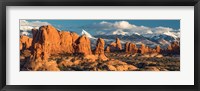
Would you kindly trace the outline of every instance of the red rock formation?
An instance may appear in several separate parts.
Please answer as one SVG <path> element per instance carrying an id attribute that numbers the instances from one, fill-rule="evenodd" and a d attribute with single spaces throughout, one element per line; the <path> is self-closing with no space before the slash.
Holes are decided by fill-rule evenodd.
<path id="1" fill-rule="evenodd" d="M 168 51 L 171 51 L 172 50 L 172 46 L 170 44 L 167 48 Z"/>
<path id="2" fill-rule="evenodd" d="M 126 42 L 125 45 L 125 52 L 128 52 L 126 53 L 130 52 L 129 49 L 130 42 Z"/>
<path id="3" fill-rule="evenodd" d="M 113 42 L 109 45 L 110 51 L 111 52 L 118 50 L 116 48 L 116 44 L 117 43 Z"/>
<path id="4" fill-rule="evenodd" d="M 109 48 L 111 52 L 115 51 L 119 51 L 122 50 L 122 46 L 120 42 L 119 38 L 116 38 L 116 42 L 112 42 L 109 46 Z"/>
<path id="5" fill-rule="evenodd" d="M 75 42 L 79 37 L 79 35 L 77 33 L 73 32 L 72 32 L 69 34 L 73 37 L 72 38 L 73 43 L 75 43 Z"/>
<path id="6" fill-rule="evenodd" d="M 103 39 L 102 38 L 98 38 L 95 50 L 94 52 L 96 56 L 97 55 L 100 57 L 98 58 L 102 60 L 106 60 L 109 59 L 105 56 L 104 51 L 104 47 L 105 43 Z"/>
<path id="7" fill-rule="evenodd" d="M 83 53 L 84 55 L 88 55 L 92 54 L 90 46 L 90 40 L 84 35 L 80 37 L 75 33 L 64 31 L 59 31 L 52 26 L 50 25 L 46 25 L 48 26 L 42 26 L 38 29 L 40 30 L 32 29 L 33 36 L 33 40 L 32 45 L 33 47 L 31 59 L 28 66 L 29 67 L 34 70 L 59 70 L 57 67 L 57 63 L 51 62 L 49 60 L 50 55 L 58 54 L 63 53 Z"/>
<path id="8" fill-rule="evenodd" d="M 160 53 L 161 48 L 160 47 L 158 44 L 155 49 L 157 53 Z"/>
<path id="9" fill-rule="evenodd" d="M 104 47 L 105 43 L 103 39 L 102 38 L 98 38 L 96 46 L 94 53 L 100 55 L 100 54 L 104 54 Z"/>
<path id="10" fill-rule="evenodd" d="M 105 52 L 110 52 L 110 46 L 107 46 L 105 50 Z"/>
<path id="11" fill-rule="evenodd" d="M 79 37 L 78 34 L 65 31 L 62 31 L 60 32 L 52 26 L 50 25 L 46 25 L 48 26 L 42 26 L 38 29 L 40 30 L 32 29 L 33 37 L 33 53 L 37 58 L 40 57 L 45 58 L 43 59 L 48 59 L 48 56 L 53 54 L 64 53 L 75 53 L 74 46 L 76 46 L 75 42 L 78 38 Z"/>
<path id="12" fill-rule="evenodd" d="M 128 53 L 137 53 L 138 49 L 136 45 L 132 43 L 128 42 L 125 44 L 125 51 Z"/>
<path id="13" fill-rule="evenodd" d="M 36 35 L 38 31 L 38 29 L 32 29 L 32 34 L 33 38 L 36 38 Z"/>
<path id="14" fill-rule="evenodd" d="M 173 43 L 172 41 L 172 44 L 168 46 L 167 51 L 168 53 L 173 54 L 180 54 L 180 44 L 178 42 L 174 41 Z"/>
<path id="15" fill-rule="evenodd" d="M 74 38 L 70 32 L 61 31 L 60 34 L 60 47 L 63 52 L 68 53 L 74 53 L 74 51 L 75 51 L 73 47 L 74 43 L 74 39 L 75 40 L 78 38 L 76 37 Z"/>
<path id="16" fill-rule="evenodd" d="M 147 45 L 145 48 L 145 53 L 148 53 L 149 51 L 149 47 Z"/>
<path id="17" fill-rule="evenodd" d="M 33 45 L 34 51 L 33 49 L 34 55 L 35 57 L 36 55 L 36 58 L 42 57 L 41 58 L 46 60 L 50 54 L 56 54 L 60 52 L 61 51 L 60 48 L 61 50 L 60 45 L 60 36 L 59 32 L 52 26 L 48 25 L 47 26 L 43 26 L 38 29 L 40 30 L 32 30 L 33 34 Z"/>
<path id="18" fill-rule="evenodd" d="M 91 53 L 92 55 L 90 42 L 89 37 L 88 39 L 86 35 L 83 35 L 77 39 L 76 42 L 76 53 L 81 53 L 85 55 L 91 55 Z"/>
<path id="19" fill-rule="evenodd" d="M 122 50 L 122 46 L 119 38 L 116 38 L 116 46 L 117 50 Z"/>
<path id="20" fill-rule="evenodd" d="M 145 44 L 141 44 L 140 51 L 141 54 L 145 54 L 146 52 L 146 48 Z"/>
<path id="21" fill-rule="evenodd" d="M 22 35 L 21 37 L 20 35 L 20 50 L 30 49 L 30 48 L 32 44 L 32 38 L 30 38 L 27 36 Z"/>
<path id="22" fill-rule="evenodd" d="M 156 49 L 149 48 L 149 53 L 157 53 Z"/>
<path id="23" fill-rule="evenodd" d="M 35 36 L 33 39 L 33 44 L 34 42 L 33 46 L 34 44 L 34 49 L 40 48 L 41 47 L 43 52 L 46 51 L 48 51 L 50 53 L 59 53 L 60 49 L 60 37 L 59 32 L 52 26 L 49 25 L 45 26 L 40 27 L 40 28 L 38 31 L 32 30 L 33 32 L 33 36 Z"/>

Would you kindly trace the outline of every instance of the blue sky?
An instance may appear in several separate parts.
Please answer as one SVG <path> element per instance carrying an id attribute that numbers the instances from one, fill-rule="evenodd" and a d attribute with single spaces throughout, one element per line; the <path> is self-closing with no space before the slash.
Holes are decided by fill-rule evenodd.
<path id="1" fill-rule="evenodd" d="M 103 31 L 103 32 L 107 33 L 109 31 L 114 31 L 118 30 L 122 31 L 133 30 L 138 30 L 142 31 L 146 29 L 147 31 L 147 28 L 153 30 L 162 29 L 166 30 L 165 29 L 176 31 L 180 29 L 180 20 L 25 20 L 28 22 L 36 22 L 34 21 L 44 22 L 48 23 L 61 30 L 65 30 L 72 31 L 79 33 L 83 30 L 81 29 L 83 29 L 94 35 L 95 35 Z M 132 26 L 134 27 L 130 27 L 130 25 Z"/>

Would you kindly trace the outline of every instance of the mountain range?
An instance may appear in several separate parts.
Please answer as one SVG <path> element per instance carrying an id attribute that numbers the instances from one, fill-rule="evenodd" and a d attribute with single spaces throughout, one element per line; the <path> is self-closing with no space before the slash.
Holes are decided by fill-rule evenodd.
<path id="1" fill-rule="evenodd" d="M 164 32 L 166 33 L 158 34 L 141 34 L 135 33 L 130 35 L 126 34 L 122 33 L 124 34 L 102 34 L 96 35 L 91 37 L 91 34 L 84 30 L 83 29 L 82 34 L 86 34 L 90 39 L 92 43 L 93 44 L 97 44 L 95 42 L 97 38 L 103 38 L 105 40 L 106 44 L 109 44 L 117 38 L 119 38 L 120 39 L 122 44 L 125 44 L 127 42 L 132 42 L 136 44 L 137 45 L 143 44 L 147 45 L 151 47 L 155 47 L 156 45 L 160 45 L 162 47 L 166 47 L 171 44 L 171 42 L 175 41 L 179 42 L 180 40 L 180 31 Z M 92 45 L 94 46 L 96 45 Z"/>
<path id="2" fill-rule="evenodd" d="M 162 33 L 148 33 L 144 34 L 134 33 L 130 33 L 118 32 L 120 31 L 116 32 L 115 32 L 111 34 L 110 33 L 106 34 L 102 34 L 94 35 L 94 36 L 85 30 L 82 30 L 81 34 L 79 35 L 86 35 L 91 41 L 92 50 L 96 45 L 95 45 L 98 38 L 103 38 L 105 40 L 106 44 L 110 44 L 113 40 L 114 42 L 116 38 L 119 38 L 120 39 L 122 44 L 125 44 L 127 42 L 132 42 L 136 44 L 137 45 L 139 45 L 144 44 L 149 46 L 150 47 L 156 47 L 154 46 L 159 45 L 163 48 L 169 46 L 171 42 L 175 41 L 179 42 L 180 40 L 180 31 L 169 31 Z M 27 30 L 26 31 L 24 30 L 20 30 L 20 35 L 25 35 L 30 37 L 32 36 L 31 31 Z"/>

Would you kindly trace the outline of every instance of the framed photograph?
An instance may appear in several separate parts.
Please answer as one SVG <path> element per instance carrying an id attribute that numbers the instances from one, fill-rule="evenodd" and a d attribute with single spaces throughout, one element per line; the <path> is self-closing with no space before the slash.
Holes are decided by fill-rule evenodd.
<path id="1" fill-rule="evenodd" d="M 50 90 L 72 90 L 76 91 L 81 90 L 123 90 L 127 91 L 129 90 L 152 91 L 156 90 L 163 91 L 188 91 L 199 90 L 199 65 L 198 51 L 199 39 L 198 35 L 199 25 L 199 11 L 200 5 L 199 0 L 117 0 L 113 1 L 93 0 L 52 0 L 48 1 L 34 0 L 4 0 L 0 2 L 0 15 L 1 21 L 0 25 L 1 31 L 0 54 L 1 90 Z"/>

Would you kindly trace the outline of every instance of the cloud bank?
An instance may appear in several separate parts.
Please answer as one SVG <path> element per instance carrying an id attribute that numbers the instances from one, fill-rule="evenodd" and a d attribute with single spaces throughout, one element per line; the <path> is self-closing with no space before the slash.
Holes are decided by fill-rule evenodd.
<path id="1" fill-rule="evenodd" d="M 20 35 L 24 35 L 31 36 L 31 33 L 30 33 L 33 28 L 38 29 L 39 29 L 40 26 L 48 25 L 52 25 L 51 24 L 47 22 L 35 21 L 30 22 L 26 20 L 20 20 Z"/>
<path id="2" fill-rule="evenodd" d="M 134 34 L 161 34 L 173 31 L 178 31 L 173 29 L 172 28 L 159 26 L 160 27 L 155 27 L 153 28 L 145 26 L 139 26 L 132 24 L 128 23 L 130 22 L 124 21 L 120 21 L 112 23 L 110 22 L 103 21 L 97 24 L 95 24 L 89 28 L 93 27 L 91 28 L 98 28 L 96 29 L 101 30 L 103 31 L 97 33 L 101 34 L 105 34 L 109 35 L 114 34 L 129 35 Z"/>
<path id="3" fill-rule="evenodd" d="M 20 30 L 27 31 L 29 31 L 34 28 L 38 29 L 40 26 L 48 25 L 52 25 L 51 24 L 47 22 L 35 21 L 30 22 L 26 20 L 20 20 Z"/>

